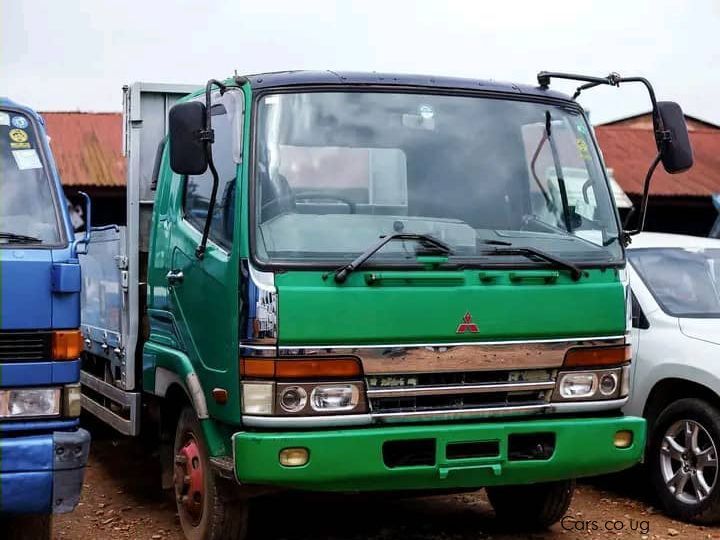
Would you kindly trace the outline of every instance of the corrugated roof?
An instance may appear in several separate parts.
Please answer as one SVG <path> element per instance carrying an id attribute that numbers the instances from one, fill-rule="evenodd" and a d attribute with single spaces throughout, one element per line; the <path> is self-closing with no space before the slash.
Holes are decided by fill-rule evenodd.
<path id="1" fill-rule="evenodd" d="M 595 131 L 607 166 L 613 169 L 615 178 L 626 193 L 642 194 L 644 180 L 647 170 L 656 154 L 656 148 L 653 133 L 649 130 L 626 127 L 604 126 L 596 126 Z M 709 196 L 720 191 L 720 130 L 706 129 L 699 129 L 689 132 L 694 155 L 694 166 L 688 171 L 674 175 L 666 174 L 661 163 L 657 168 L 651 186 L 651 194 L 667 196 Z"/>
<path id="2" fill-rule="evenodd" d="M 122 155 L 122 113 L 49 112 L 42 113 L 51 142 L 51 147 L 64 185 L 78 187 L 125 187 L 125 161 Z"/>

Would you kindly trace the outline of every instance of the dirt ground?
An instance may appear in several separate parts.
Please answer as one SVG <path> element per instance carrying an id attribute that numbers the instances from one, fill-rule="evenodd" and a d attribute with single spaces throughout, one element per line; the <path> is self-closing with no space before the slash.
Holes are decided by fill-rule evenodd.
<path id="1" fill-rule="evenodd" d="M 493 512 L 482 491 L 470 494 L 401 499 L 387 497 L 294 495 L 255 500 L 252 510 L 251 537 L 258 540 L 425 540 L 507 540 L 519 538 L 532 540 L 617 538 L 666 539 L 720 539 L 720 527 L 700 527 L 673 521 L 660 514 L 652 505 L 652 496 L 644 490 L 642 476 L 635 471 L 624 475 L 584 482 L 579 485 L 571 508 L 563 522 L 542 534 L 518 534 L 504 530 L 495 522 Z M 76 512 L 56 517 L 54 538 L 58 540 L 124 539 L 183 540 L 173 501 L 169 493 L 160 491 L 158 458 L 138 441 L 115 435 L 93 423 L 90 427 L 94 437 L 82 500 Z"/>

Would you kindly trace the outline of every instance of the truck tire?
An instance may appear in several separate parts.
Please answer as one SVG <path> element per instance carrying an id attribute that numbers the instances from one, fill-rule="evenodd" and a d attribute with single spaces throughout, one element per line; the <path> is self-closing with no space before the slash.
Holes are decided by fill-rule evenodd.
<path id="1" fill-rule="evenodd" d="M 52 536 L 52 515 L 48 514 L 29 514 L 27 515 L 19 515 L 7 518 L 0 525 L 4 532 L 3 537 L 8 540 L 51 540 Z"/>
<path id="2" fill-rule="evenodd" d="M 187 407 L 182 410 L 178 420 L 174 445 L 174 488 L 180 522 L 185 536 L 189 540 L 243 540 L 247 534 L 247 502 L 236 496 L 236 486 L 226 480 L 215 475 L 211 467 L 207 448 L 198 418 L 191 407 Z"/>
<path id="3" fill-rule="evenodd" d="M 528 485 L 502 486 L 486 488 L 488 498 L 496 514 L 497 518 L 516 529 L 529 530 L 541 530 L 546 529 L 561 519 L 566 513 L 571 502 L 575 485 L 575 480 L 565 480 L 560 481 Z"/>
<path id="4" fill-rule="evenodd" d="M 648 426 L 650 436 L 648 441 L 647 456 L 648 470 L 652 484 L 666 513 L 680 520 L 706 524 L 720 522 L 720 472 L 718 468 L 718 451 L 720 447 L 720 409 L 702 399 L 686 398 L 671 403 L 658 416 L 652 426 Z"/>

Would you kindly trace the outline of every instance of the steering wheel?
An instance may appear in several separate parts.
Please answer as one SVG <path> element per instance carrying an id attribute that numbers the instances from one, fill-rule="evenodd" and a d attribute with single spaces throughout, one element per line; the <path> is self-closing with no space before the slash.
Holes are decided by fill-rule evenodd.
<path id="1" fill-rule="evenodd" d="M 325 193 L 318 191 L 312 191 L 310 192 L 298 192 L 293 194 L 294 201 L 301 200 L 327 200 L 340 202 L 348 206 L 350 210 L 350 214 L 356 214 L 356 204 L 352 201 L 346 198 L 335 195 L 336 194 Z"/>

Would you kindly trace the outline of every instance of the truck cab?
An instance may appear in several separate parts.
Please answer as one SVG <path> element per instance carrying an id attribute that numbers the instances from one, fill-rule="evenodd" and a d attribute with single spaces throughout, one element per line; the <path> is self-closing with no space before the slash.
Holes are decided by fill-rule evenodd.
<path id="1" fill-rule="evenodd" d="M 2 97 L 0 104 L 0 278 L 0 517 L 10 520 L 9 534 L 26 534 L 29 526 L 36 538 L 50 538 L 50 514 L 73 511 L 79 500 L 90 439 L 88 432 L 79 428 L 80 402 L 80 355 L 82 348 L 80 329 L 80 268 L 77 253 L 82 242 L 76 240 L 41 116 L 30 109 Z"/>
<path id="2" fill-rule="evenodd" d="M 128 435 L 159 424 L 158 441 L 166 465 L 165 485 L 175 491 L 181 524 L 188 538 L 239 538 L 247 531 L 247 497 L 279 489 L 330 491 L 486 490 L 499 517 L 542 528 L 558 520 L 568 508 L 575 478 L 625 469 L 640 461 L 645 445 L 645 420 L 620 413 L 629 393 L 629 293 L 625 268 L 624 235 L 592 128 L 582 108 L 572 98 L 546 88 L 442 77 L 299 71 L 236 77 L 192 89 L 139 82 L 126 89 L 125 144 L 128 155 L 128 224 L 108 233 L 106 256 L 88 254 L 86 279 L 100 291 L 97 302 L 86 297 L 83 331 L 88 339 L 83 404 Z M 119 326 L 104 330 L 99 321 L 114 308 Z"/>

